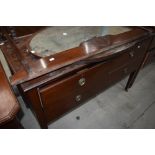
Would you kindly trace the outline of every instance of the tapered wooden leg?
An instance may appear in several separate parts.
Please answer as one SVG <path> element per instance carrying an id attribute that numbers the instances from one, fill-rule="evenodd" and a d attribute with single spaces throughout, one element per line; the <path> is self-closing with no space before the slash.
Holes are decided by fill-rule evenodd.
<path id="1" fill-rule="evenodd" d="M 144 66 L 146 62 L 149 55 L 149 52 L 146 51 L 146 52 L 139 67 L 136 69 L 138 70 L 136 70 L 130 74 L 128 81 L 126 85 L 125 89 L 127 92 L 129 88 L 131 88 L 139 72 Z"/>
<path id="2" fill-rule="evenodd" d="M 125 88 L 125 92 L 126 90 L 127 92 L 130 87 L 130 84 L 133 77 L 135 73 L 136 72 L 132 72 L 130 75 Z"/>
<path id="3" fill-rule="evenodd" d="M 130 74 L 127 84 L 125 88 L 125 91 L 128 91 L 129 88 L 131 88 L 139 72 L 141 68 L 143 68 L 148 56 L 148 53 L 146 53 L 145 58 L 144 56 L 143 60 L 138 69 Z"/>
<path id="4" fill-rule="evenodd" d="M 131 88 L 137 76 L 139 71 L 134 71 L 136 72 L 132 72 L 129 77 L 128 81 L 125 88 L 125 91 L 128 91 L 129 88 Z"/>

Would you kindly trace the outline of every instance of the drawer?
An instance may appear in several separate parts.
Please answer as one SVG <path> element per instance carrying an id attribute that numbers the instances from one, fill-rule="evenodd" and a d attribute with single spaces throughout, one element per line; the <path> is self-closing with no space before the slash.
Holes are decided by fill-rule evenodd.
<path id="1" fill-rule="evenodd" d="M 142 62 L 143 59 L 147 50 L 150 40 L 143 40 L 145 41 L 136 44 L 133 49 L 131 49 L 117 58 L 117 59 L 115 58 L 111 63 L 111 67 L 108 73 L 109 85 L 109 86 L 112 85 L 117 82 L 121 80 L 127 76 L 132 72 L 138 69 L 138 68 Z"/>
<path id="2" fill-rule="evenodd" d="M 108 86 L 108 78 L 107 74 L 109 63 L 103 63 L 91 68 L 83 70 L 70 77 L 60 81 L 54 84 L 50 84 L 41 88 L 40 89 L 40 95 L 43 106 L 45 113 L 46 118 L 48 122 L 54 120 L 68 111 L 84 102 L 85 101 L 89 99 L 101 91 Z"/>
<path id="3" fill-rule="evenodd" d="M 40 98 L 42 103 L 46 118 L 48 122 L 52 121 L 64 114 L 75 107 L 81 104 L 87 100 L 93 97 L 97 94 L 101 92 L 112 84 L 120 80 L 129 74 L 134 70 L 135 70 L 140 62 L 140 56 L 138 53 L 142 51 L 138 46 L 136 51 L 134 47 L 123 52 L 114 58 L 108 61 L 94 66 L 95 67 L 88 68 L 79 72 L 78 72 L 72 76 L 69 77 L 61 80 L 57 82 L 49 84 L 41 88 L 40 89 Z"/>
<path id="4" fill-rule="evenodd" d="M 148 38 L 144 40 L 143 41 L 138 43 L 135 45 L 134 50 L 136 55 L 134 56 L 139 57 L 143 57 L 146 52 L 147 52 L 149 45 L 151 41 L 151 38 Z"/>
<path id="5" fill-rule="evenodd" d="M 133 60 L 132 64 L 130 63 L 122 65 L 120 68 L 114 68 L 110 71 L 108 73 L 109 85 L 112 85 L 121 80 L 131 73 L 132 72 L 136 70 L 139 66 L 141 62 L 140 59 L 138 59 L 134 61 Z"/>
<path id="6" fill-rule="evenodd" d="M 83 89 L 90 92 L 88 93 L 93 95 L 99 93 L 111 85 L 121 80 L 132 72 L 138 69 L 138 68 L 142 62 L 142 60 L 146 51 L 148 43 L 147 44 L 143 42 L 141 43 L 139 43 L 135 46 L 134 47 L 123 52 L 106 63 L 90 69 L 84 74 L 87 82 L 84 88 L 86 89 Z"/>
<path id="7" fill-rule="evenodd" d="M 98 93 L 103 90 L 108 86 L 108 80 L 107 76 L 108 70 L 112 67 L 110 66 L 111 62 L 106 62 L 108 63 L 103 63 L 89 69 L 84 73 L 82 74 L 84 79 L 85 79 L 85 83 L 82 87 L 85 92 L 89 92 L 89 94 L 93 95 Z"/>
<path id="8" fill-rule="evenodd" d="M 116 57 L 114 57 L 111 61 L 111 69 L 115 68 L 119 68 L 123 65 L 131 63 L 132 65 L 133 61 L 139 61 L 141 58 L 141 60 L 143 59 L 147 49 L 149 42 L 150 41 L 146 40 L 145 41 L 138 43 L 133 47 L 129 49 L 122 51 L 121 54 L 120 54 Z"/>
<path id="9" fill-rule="evenodd" d="M 76 99 L 78 92 L 78 88 L 79 86 L 77 81 L 80 79 L 80 75 L 75 75 L 71 77 L 61 81 L 54 84 L 49 85 L 44 87 L 40 89 L 40 95 L 41 99 L 44 109 L 46 118 L 48 122 L 53 120 L 55 119 L 66 112 L 77 105 Z"/>
<path id="10" fill-rule="evenodd" d="M 111 68 L 110 67 L 111 72 L 116 71 L 114 70 L 118 70 L 124 66 L 133 66 L 132 69 L 133 70 L 137 69 L 138 65 L 140 65 L 145 55 L 145 54 L 147 51 L 148 46 L 150 42 L 150 39 L 147 39 L 142 42 L 138 43 L 133 47 L 123 52 L 119 55 L 113 59 L 112 59 L 110 64 Z"/>

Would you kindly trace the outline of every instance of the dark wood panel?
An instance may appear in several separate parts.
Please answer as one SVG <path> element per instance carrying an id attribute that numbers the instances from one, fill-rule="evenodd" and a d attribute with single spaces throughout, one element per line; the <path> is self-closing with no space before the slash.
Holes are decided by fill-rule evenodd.
<path id="1" fill-rule="evenodd" d="M 132 72 L 136 67 L 139 62 L 139 57 L 135 57 L 139 51 L 133 51 L 134 47 L 125 51 L 120 55 L 113 59 L 109 61 L 98 64 L 93 67 L 82 70 L 78 72 L 74 75 L 64 79 L 57 82 L 53 82 L 50 84 L 40 89 L 40 94 L 44 110 L 45 110 L 45 114 L 48 121 L 48 122 L 54 120 L 73 108 L 81 104 L 85 101 L 93 97 L 105 89 L 114 82 L 114 83 L 120 80 Z M 131 54 L 132 51 L 132 56 Z"/>
<path id="2" fill-rule="evenodd" d="M 133 27 L 132 31 L 117 35 L 110 35 L 102 37 L 96 37 L 80 44 L 80 46 L 45 58 L 39 58 L 30 53 L 29 43 L 33 36 L 34 35 L 15 39 L 8 37 L 8 42 L 1 46 L 1 48 L 14 74 L 11 79 L 12 85 L 19 85 L 21 89 L 22 94 L 26 99 L 28 104 L 32 105 L 33 110 L 42 128 L 47 128 L 47 124 L 61 116 L 75 107 L 80 105 L 97 94 L 101 92 L 113 84 L 119 81 L 126 76 L 130 74 L 129 81 L 135 79 L 140 69 L 140 67 L 147 51 L 148 45 L 150 42 L 150 35 L 151 32 L 143 28 Z M 27 33 L 24 29 L 18 30 L 17 37 Z M 49 60 L 52 56 L 56 59 L 51 62 Z"/>
<path id="3" fill-rule="evenodd" d="M 79 72 L 75 74 L 75 75 L 60 81 L 54 84 L 49 85 L 42 88 L 40 90 L 41 97 L 46 116 L 49 122 L 50 121 L 51 121 L 62 115 L 73 108 L 74 107 L 78 106 L 84 102 L 85 101 L 91 98 L 104 89 L 108 86 L 108 82 L 106 74 L 107 73 L 108 65 L 107 63 L 103 63 L 96 66 L 90 69 L 86 69 Z M 93 74 L 94 76 L 91 75 Z"/>
<path id="4" fill-rule="evenodd" d="M 67 50 L 60 53 L 58 53 L 53 56 L 56 59 L 52 62 L 48 60 L 50 60 L 51 56 L 47 57 L 43 58 L 37 58 L 35 59 L 30 52 L 31 49 L 27 50 L 29 47 L 29 42 L 32 38 L 34 36 L 27 37 L 26 41 L 25 38 L 21 38 L 15 41 L 8 38 L 8 44 L 9 44 L 17 49 L 12 51 L 12 53 L 8 50 L 3 49 L 3 46 L 2 47 L 3 53 L 10 52 L 9 56 L 16 52 L 19 58 L 20 55 L 20 58 L 14 62 L 15 61 L 11 61 L 11 56 L 10 57 L 8 61 L 13 71 L 15 71 L 14 74 L 11 79 L 11 83 L 13 84 L 17 84 L 25 82 L 46 74 L 50 72 L 72 64 L 76 62 L 82 61 L 86 60 L 86 59 L 103 52 L 104 50 L 106 56 L 106 51 L 115 47 L 118 47 L 122 45 L 125 47 L 131 42 L 133 41 L 137 41 L 146 37 L 147 37 L 148 33 L 148 32 L 140 28 L 134 27 L 133 26 L 132 30 L 118 35 L 110 35 L 102 37 L 96 37 L 85 42 L 81 44 L 80 45 L 79 47 Z M 23 46 L 18 46 L 19 44 L 23 44 Z M 18 70 L 14 69 L 18 67 Z M 7 36 L 7 32 L 5 32 L 6 34 L 5 35 Z M 7 46 L 7 44 L 5 45 L 4 46 Z M 18 61 L 19 63 L 16 62 Z M 24 70 L 23 68 L 24 65 Z"/>
<path id="5" fill-rule="evenodd" d="M 48 121 L 50 121 L 63 114 L 72 108 L 76 106 L 76 101 L 75 99 L 77 94 L 78 84 L 78 79 L 80 79 L 80 75 L 75 75 L 73 76 L 56 83 L 52 85 L 50 85 L 40 89 L 40 93 L 42 101 L 42 102 L 45 112 L 46 117 Z"/>

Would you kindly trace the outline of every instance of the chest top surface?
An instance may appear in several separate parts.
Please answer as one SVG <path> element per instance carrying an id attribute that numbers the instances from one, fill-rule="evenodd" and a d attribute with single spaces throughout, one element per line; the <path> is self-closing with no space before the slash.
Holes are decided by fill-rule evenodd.
<path id="1" fill-rule="evenodd" d="M 27 35 L 22 37 L 18 37 L 14 39 L 6 32 L 5 33 L 7 40 L 5 44 L 1 46 L 3 53 L 13 73 L 11 80 L 11 84 L 14 85 L 23 83 L 55 71 L 77 63 L 77 65 L 86 63 L 89 58 L 93 62 L 93 58 L 100 54 L 104 57 L 107 57 L 107 51 L 109 56 L 117 53 L 128 47 L 133 45 L 133 42 L 137 42 L 141 39 L 147 38 L 148 32 L 142 28 L 136 27 L 123 27 L 119 26 L 117 27 L 89 26 L 83 26 L 81 27 L 75 26 L 73 27 L 48 27 L 38 31 L 30 35 Z"/>

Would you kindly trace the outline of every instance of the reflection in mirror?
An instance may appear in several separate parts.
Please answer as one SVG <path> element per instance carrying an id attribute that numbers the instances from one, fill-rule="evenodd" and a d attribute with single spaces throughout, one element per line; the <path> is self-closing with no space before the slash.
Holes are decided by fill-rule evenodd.
<path id="1" fill-rule="evenodd" d="M 30 46 L 32 50 L 34 55 L 36 55 L 40 57 L 44 57 L 52 55 L 69 49 L 79 46 L 79 44 L 96 36 L 115 35 L 126 32 L 131 30 L 131 28 L 120 26 L 108 26 L 110 27 L 104 26 L 80 26 L 82 27 L 76 26 L 69 26 L 67 27 L 61 26 L 59 27 L 49 27 L 40 32 L 34 36 L 30 43 Z"/>

